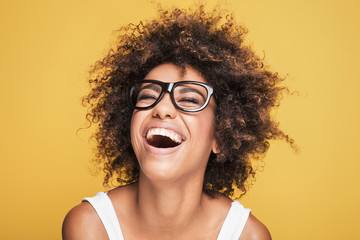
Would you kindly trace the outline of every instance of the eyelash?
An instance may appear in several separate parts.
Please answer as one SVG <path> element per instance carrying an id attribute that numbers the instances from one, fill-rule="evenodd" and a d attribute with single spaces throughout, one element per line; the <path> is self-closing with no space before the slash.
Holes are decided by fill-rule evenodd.
<path id="1" fill-rule="evenodd" d="M 182 98 L 176 101 L 179 102 L 186 102 L 194 104 L 198 104 L 201 102 L 195 98 Z M 141 94 L 140 96 L 139 94 L 137 101 L 152 99 L 156 99 L 157 98 L 152 95 L 146 94 Z"/>
<path id="2" fill-rule="evenodd" d="M 178 101 L 181 102 L 185 101 L 190 102 L 195 104 L 199 104 L 199 101 L 197 99 L 193 98 L 183 98 Z"/>
<path id="3" fill-rule="evenodd" d="M 136 101 L 141 101 L 142 100 L 151 98 L 152 99 L 156 99 L 154 96 L 146 94 L 143 94 L 138 96 L 138 100 Z"/>

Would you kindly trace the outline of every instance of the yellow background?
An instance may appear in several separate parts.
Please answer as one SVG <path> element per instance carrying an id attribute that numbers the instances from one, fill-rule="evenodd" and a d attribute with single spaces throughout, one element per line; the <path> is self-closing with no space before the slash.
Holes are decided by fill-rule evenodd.
<path id="1" fill-rule="evenodd" d="M 265 171 L 258 174 L 256 184 L 242 200 L 243 204 L 252 209 L 254 214 L 268 226 L 274 239 L 360 239 L 359 221 L 360 209 L 360 164 L 359 149 L 360 123 L 359 64 L 360 50 L 359 3 L 355 0 L 332 1 L 318 0 L 260 0 L 254 1 L 234 0 L 223 3 L 222 7 L 235 11 L 237 21 L 246 25 L 249 30 L 248 41 L 261 56 L 265 51 L 266 61 L 272 68 L 287 77 L 287 85 L 293 90 L 299 91 L 299 96 L 285 96 L 282 106 L 274 113 L 284 129 L 295 139 L 302 152 L 295 154 L 287 144 L 274 141 L 265 161 Z M 2 0 L 0 4 L 0 128 L 1 224 L 0 239 L 61 239 L 61 222 L 69 209 L 80 202 L 83 197 L 90 196 L 103 189 L 100 177 L 92 177 L 90 169 L 91 149 L 88 138 L 91 131 L 81 131 L 76 135 L 77 128 L 86 126 L 84 115 L 86 110 L 81 107 L 80 99 L 87 91 L 86 79 L 88 67 L 104 54 L 112 40 L 112 32 L 124 24 L 154 17 L 156 10 L 148 0 L 127 1 L 113 0 L 100 1 Z M 181 7 L 187 7 L 192 1 L 185 1 L 180 4 L 170 1 Z M 210 1 L 209 6 L 215 6 L 214 2 Z"/>

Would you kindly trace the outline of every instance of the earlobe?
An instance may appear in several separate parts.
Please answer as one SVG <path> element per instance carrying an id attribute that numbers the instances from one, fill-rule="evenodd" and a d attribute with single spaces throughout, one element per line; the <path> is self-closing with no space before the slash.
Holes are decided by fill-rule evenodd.
<path id="1" fill-rule="evenodd" d="M 217 143 L 216 140 L 213 140 L 212 145 L 212 152 L 216 154 L 220 153 L 220 151 Z"/>

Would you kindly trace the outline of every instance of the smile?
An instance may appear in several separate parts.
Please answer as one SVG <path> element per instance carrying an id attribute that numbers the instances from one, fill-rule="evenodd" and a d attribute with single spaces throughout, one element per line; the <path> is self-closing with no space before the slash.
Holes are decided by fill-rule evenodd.
<path id="1" fill-rule="evenodd" d="M 149 145 L 150 145 L 157 148 L 170 148 L 175 147 L 179 145 L 183 142 L 182 137 L 177 133 L 171 130 L 164 128 L 152 128 L 150 129 L 149 129 L 146 135 L 146 139 Z"/>

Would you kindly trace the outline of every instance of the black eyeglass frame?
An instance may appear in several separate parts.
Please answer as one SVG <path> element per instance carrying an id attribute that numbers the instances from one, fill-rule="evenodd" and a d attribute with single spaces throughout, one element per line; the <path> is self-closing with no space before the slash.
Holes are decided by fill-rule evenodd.
<path id="1" fill-rule="evenodd" d="M 185 112 L 197 112 L 202 110 L 206 108 L 206 107 L 210 101 L 210 99 L 214 92 L 213 87 L 207 84 L 201 82 L 193 81 L 188 81 L 168 82 L 164 82 L 156 80 L 146 79 L 147 80 L 143 80 L 140 82 L 132 82 L 129 86 L 128 95 L 128 99 L 131 107 L 135 109 L 142 110 L 146 110 L 150 109 L 154 107 L 159 103 L 166 92 L 169 92 L 170 98 L 174 106 L 178 109 Z M 174 98 L 173 89 L 178 86 L 180 85 L 184 85 L 185 84 L 193 84 L 197 85 L 202 86 L 206 89 L 207 93 L 207 97 L 202 107 L 193 109 L 185 109 L 176 104 L 176 102 Z M 134 85 L 139 83 L 153 83 L 157 84 L 162 87 L 161 88 L 161 92 L 159 96 L 155 102 L 149 106 L 145 107 L 137 107 L 131 100 Z"/>

